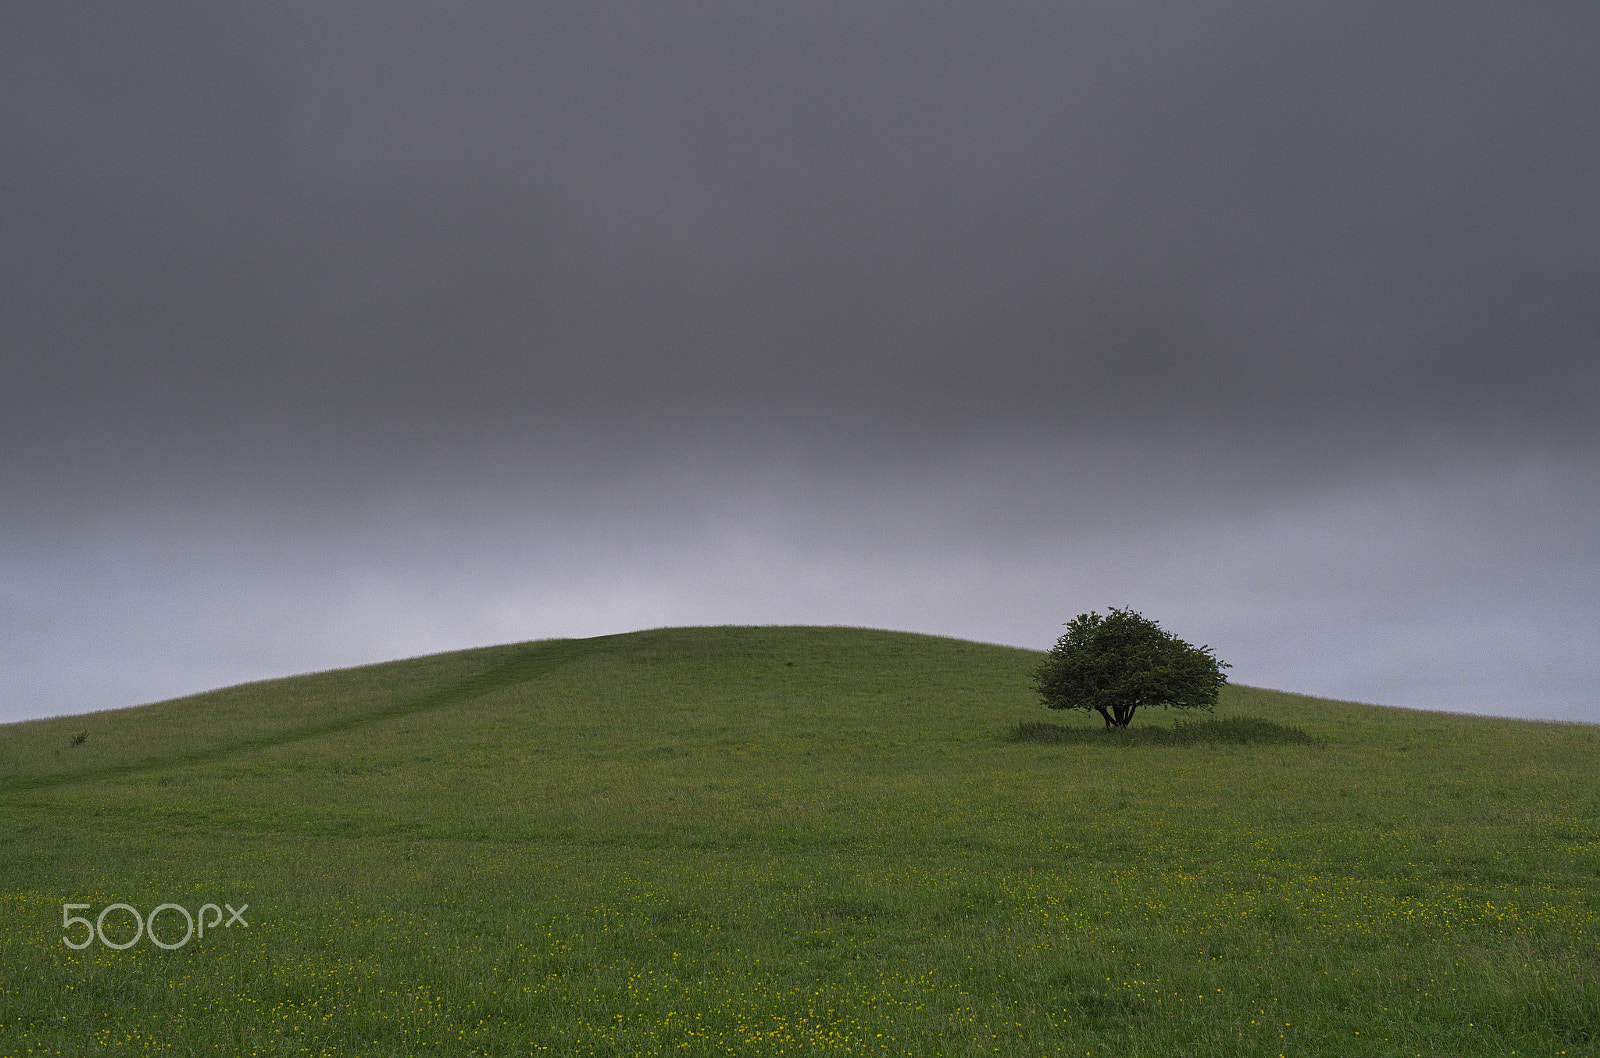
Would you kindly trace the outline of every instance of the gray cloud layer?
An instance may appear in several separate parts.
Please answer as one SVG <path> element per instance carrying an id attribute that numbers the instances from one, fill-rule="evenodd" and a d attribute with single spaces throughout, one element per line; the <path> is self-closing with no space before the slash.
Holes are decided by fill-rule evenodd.
<path id="1" fill-rule="evenodd" d="M 694 621 L 832 621 L 905 627 L 1044 647 L 1073 612 L 1132 602 L 1234 660 L 1238 680 L 1417 705 L 1595 719 L 1599 378 L 1600 11 L 1584 5 L 1188 4 L 408 4 L 228 7 L 19 3 L 0 14 L 0 326 L 0 478 L 6 711 L 15 716 L 117 705 L 236 679 L 480 642 Z"/>

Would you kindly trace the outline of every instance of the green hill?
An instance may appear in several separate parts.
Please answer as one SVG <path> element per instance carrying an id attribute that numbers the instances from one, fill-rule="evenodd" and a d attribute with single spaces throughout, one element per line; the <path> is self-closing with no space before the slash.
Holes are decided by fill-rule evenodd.
<path id="1" fill-rule="evenodd" d="M 803 1054 L 1432 1055 L 1595 1054 L 1600 1045 L 1600 798 L 1596 728 L 1387 709 L 1228 686 L 1218 716 L 1256 718 L 1309 733 L 1312 744 L 1149 744 L 1099 736 L 1100 720 L 1045 712 L 1028 685 L 1038 652 L 860 628 L 722 628 L 666 630 L 495 647 L 257 683 L 133 709 L 0 726 L 0 1054 L 79 1053 L 724 1055 Z M 1042 720 L 1086 730 L 1059 745 L 1016 740 L 1017 725 Z M 160 905 L 155 943 L 134 929 Z M 1159 712 L 1134 727 L 1173 724 Z"/>

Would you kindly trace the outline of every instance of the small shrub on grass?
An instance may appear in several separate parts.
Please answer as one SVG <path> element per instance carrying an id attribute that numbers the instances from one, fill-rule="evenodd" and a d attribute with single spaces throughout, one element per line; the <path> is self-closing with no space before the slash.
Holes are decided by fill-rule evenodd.
<path id="1" fill-rule="evenodd" d="M 1106 730 L 1058 725 L 1050 722 L 1032 721 L 1017 723 L 1012 732 L 1010 741 L 1049 744 L 1138 746 L 1142 745 L 1257 745 L 1290 744 L 1324 746 L 1325 742 L 1299 728 L 1256 717 L 1240 716 L 1189 721 L 1180 720 L 1171 728 L 1113 728 Z"/>
<path id="2" fill-rule="evenodd" d="M 1139 708 L 1158 707 L 1213 712 L 1226 678 L 1221 671 L 1229 665 L 1218 660 L 1209 646 L 1194 647 L 1160 628 L 1158 624 L 1129 609 L 1113 608 L 1106 617 L 1094 611 L 1075 618 L 1033 674 L 1035 685 L 1045 705 L 1052 709 L 1075 709 L 1100 713 L 1107 729 L 1126 729 Z"/>

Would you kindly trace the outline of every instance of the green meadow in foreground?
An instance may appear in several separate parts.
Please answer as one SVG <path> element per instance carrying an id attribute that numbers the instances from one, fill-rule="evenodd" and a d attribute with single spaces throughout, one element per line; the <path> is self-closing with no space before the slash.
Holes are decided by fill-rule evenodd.
<path id="1" fill-rule="evenodd" d="M 1600 731 L 1593 727 L 1407 712 L 1229 685 L 1214 719 L 1142 713 L 1123 737 L 1106 737 L 1100 721 L 1044 711 L 1027 678 L 1041 653 L 918 635 L 836 628 L 694 628 L 504 646 L 248 685 L 140 708 L 0 727 L 0 1054 L 523 1055 L 1496 1056 L 1600 1053 Z"/>

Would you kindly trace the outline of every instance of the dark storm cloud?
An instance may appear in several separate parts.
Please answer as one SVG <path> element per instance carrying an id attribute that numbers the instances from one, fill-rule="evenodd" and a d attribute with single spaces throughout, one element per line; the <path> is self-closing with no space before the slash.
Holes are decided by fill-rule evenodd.
<path id="1" fill-rule="evenodd" d="M 1593 391 L 1594 283 L 1581 233 L 1593 231 L 1596 92 L 1573 20 L 1342 10 L 1136 5 L 1113 17 L 1022 6 L 959 14 L 856 4 L 663 8 L 385 6 L 306 9 L 271 26 L 205 17 L 193 6 L 107 17 L 91 7 L 14 38 L 10 96 L 23 128 L 7 139 L 17 230 L 7 279 L 37 373 L 22 378 L 91 399 L 81 412 L 141 435 L 136 407 L 166 412 L 154 439 L 221 437 L 241 448 L 294 434 L 335 447 L 375 436 L 428 451 L 455 430 L 546 439 L 594 424 L 676 435 L 763 423 L 801 434 L 820 411 L 828 436 L 930 438 L 1176 420 L 1282 433 L 1285 419 L 1339 430 L 1349 417 L 1473 432 L 1492 408 L 1499 430 L 1538 441 L 1589 422 L 1581 395 Z"/>
<path id="2" fill-rule="evenodd" d="M 637 594 L 718 599 L 694 612 L 786 618 L 661 571 L 707 547 L 750 543 L 750 577 L 764 568 L 888 569 L 912 553 L 966 570 L 962 584 L 1028 566 L 1064 538 L 1202 524 L 1225 551 L 1246 524 L 1313 517 L 1329 497 L 1370 486 L 1435 497 L 1445 523 L 1528 468 L 1544 481 L 1533 521 L 1574 526 L 1556 551 L 1581 580 L 1593 575 L 1594 530 L 1586 529 L 1600 388 L 1600 11 L 1584 4 L 15 4 L 0 15 L 0 374 L 11 607 L 26 620 L 47 600 L 66 629 L 82 623 L 70 598 L 156 598 L 171 585 L 174 539 L 218 583 L 277 584 L 285 599 L 372 566 L 371 584 L 428 580 L 448 562 L 499 568 L 533 553 L 580 571 L 584 561 L 551 541 L 605 540 Z M 840 621 L 916 624 L 890 607 L 839 605 Z M 1304 524 L 1260 565 L 1305 561 Z M 566 598 L 599 588 L 574 571 L 538 590 Z M 1422 568 L 1429 535 L 1414 524 L 1395 544 Z M 482 599 L 495 580 L 458 569 L 462 599 Z M 990 638 L 1020 638 L 1004 621 L 973 618 Z M 1194 540 L 1163 536 L 1166 556 L 1191 555 Z M 1271 583 L 1287 590 L 1304 574 L 1282 567 Z"/>

